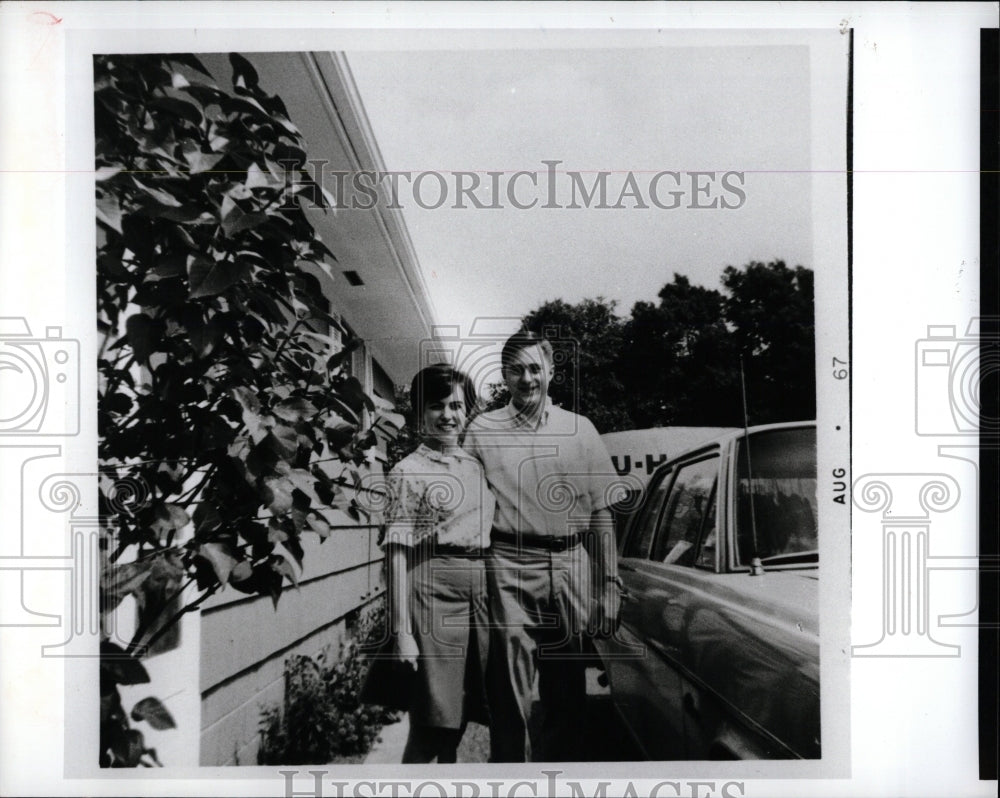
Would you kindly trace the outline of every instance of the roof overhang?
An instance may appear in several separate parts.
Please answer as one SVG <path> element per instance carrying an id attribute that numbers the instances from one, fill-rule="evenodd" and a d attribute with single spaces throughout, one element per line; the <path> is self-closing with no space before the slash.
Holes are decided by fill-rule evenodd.
<path id="1" fill-rule="evenodd" d="M 369 350 L 396 384 L 406 383 L 421 366 L 421 343 L 430 339 L 436 317 L 415 251 L 400 210 L 390 206 L 384 190 L 372 209 L 342 208 L 331 210 L 309 208 L 306 212 L 324 242 L 339 261 L 333 265 L 333 279 L 321 275 L 320 280 L 333 308 L 366 343 Z M 333 195 L 335 184 L 333 173 L 348 173 L 347 181 L 358 171 L 386 172 L 382 158 L 345 56 L 334 52 L 304 53 L 277 52 L 273 53 L 242 53 L 257 70 L 262 88 L 281 97 L 292 120 L 305 137 L 313 174 Z M 207 67 L 222 80 L 232 73 L 221 56 L 202 56 Z M 343 273 L 355 272 L 363 284 L 353 285 Z"/>

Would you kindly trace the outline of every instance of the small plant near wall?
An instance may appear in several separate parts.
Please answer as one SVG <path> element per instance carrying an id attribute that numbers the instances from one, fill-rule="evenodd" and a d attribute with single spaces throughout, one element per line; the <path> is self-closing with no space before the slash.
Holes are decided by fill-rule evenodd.
<path id="1" fill-rule="evenodd" d="M 376 440 L 368 426 L 375 405 L 348 368 L 355 343 L 330 312 L 318 275 L 330 274 L 335 258 L 314 230 L 298 198 L 325 208 L 325 194 L 305 173 L 306 145 L 280 98 L 266 94 L 251 63 L 232 53 L 232 90 L 221 88 L 193 55 L 169 55 L 101 55 L 94 58 L 97 250 L 99 488 L 104 550 L 100 596 L 105 619 L 101 651 L 101 766 L 121 767 L 159 764 L 132 721 L 166 729 L 175 723 L 162 703 L 151 697 L 126 711 L 118 687 L 150 680 L 140 660 L 163 644 L 182 616 L 225 587 L 277 600 L 303 566 L 303 535 L 329 536 L 325 511 L 338 507 L 359 521 L 361 510 L 347 489 L 359 486 L 364 453 Z M 140 621 L 130 640 L 116 639 L 109 619 L 127 596 L 136 599 Z"/>
<path id="2" fill-rule="evenodd" d="M 336 657 L 331 657 L 329 648 L 314 658 L 302 655 L 291 656 L 285 663 L 285 691 L 282 707 L 270 707 L 263 710 L 260 723 L 261 743 L 258 753 L 258 765 L 290 765 L 319 764 L 337 761 L 356 763 L 370 750 L 383 726 L 399 719 L 397 714 L 377 706 L 364 704 L 359 699 L 368 664 L 361 651 L 365 643 L 380 638 L 384 625 L 384 609 L 380 606 L 362 622 L 351 640 L 341 644 Z"/>

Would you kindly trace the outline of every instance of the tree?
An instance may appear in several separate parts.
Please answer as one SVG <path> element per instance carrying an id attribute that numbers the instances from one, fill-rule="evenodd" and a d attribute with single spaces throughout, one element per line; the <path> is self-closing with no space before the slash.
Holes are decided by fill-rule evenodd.
<path id="1" fill-rule="evenodd" d="M 815 417 L 815 398 L 812 272 L 800 266 L 790 271 L 781 260 L 765 264 L 753 262 L 740 269 L 728 265 L 722 277 L 725 293 L 691 284 L 687 277 L 679 274 L 659 292 L 660 303 L 637 302 L 625 327 L 620 373 L 629 398 L 630 415 L 637 428 L 664 425 L 741 426 L 744 422 L 741 359 L 747 386 L 749 424 L 808 419 Z"/>
<path id="2" fill-rule="evenodd" d="M 357 468 L 375 436 L 361 421 L 374 404 L 345 368 L 353 343 L 329 311 L 316 275 L 329 272 L 335 258 L 314 231 L 295 195 L 324 207 L 324 195 L 303 170 L 306 146 L 279 97 L 266 95 L 250 62 L 233 53 L 233 91 L 222 91 L 199 61 L 190 55 L 98 56 L 94 59 L 98 245 L 98 324 L 103 340 L 98 357 L 101 515 L 105 549 L 101 588 L 102 610 L 109 615 L 128 594 L 144 609 L 135 635 L 123 648 L 104 630 L 101 647 L 101 765 L 123 767 L 158 762 L 122 708 L 118 685 L 149 681 L 141 659 L 183 615 L 227 585 L 246 593 L 270 596 L 276 605 L 286 582 L 293 582 L 303 560 L 302 535 L 330 535 L 323 509 L 339 506 L 358 518 L 359 509 L 342 489 L 361 480 Z M 174 723 L 160 702 L 151 697 L 133 707 L 130 717 L 163 729 Z M 178 602 L 192 584 L 198 595 L 185 606 Z M 302 178 L 291 185 L 285 180 L 288 168 Z"/>
<path id="3" fill-rule="evenodd" d="M 644 302 L 636 303 L 625 327 L 621 372 L 626 385 L 632 420 L 638 428 L 651 426 L 712 424 L 721 422 L 702 420 L 724 418 L 737 409 L 735 405 L 731 408 L 731 370 L 725 367 L 728 357 L 727 339 L 728 333 L 723 312 L 724 298 L 718 291 L 691 285 L 688 277 L 675 273 L 673 282 L 665 285 L 659 293 L 660 305 Z"/>
<path id="4" fill-rule="evenodd" d="M 625 321 L 615 316 L 615 303 L 600 298 L 571 305 L 559 300 L 549 301 L 524 317 L 525 326 L 548 334 L 561 354 L 551 395 L 566 407 L 575 407 L 593 419 L 600 432 L 671 425 L 743 426 L 744 420 L 741 362 L 745 376 L 749 423 L 754 424 L 807 419 L 815 416 L 813 273 L 804 267 L 787 268 L 782 260 L 765 264 L 753 262 L 741 268 L 726 267 L 723 277 L 723 291 L 692 285 L 687 277 L 677 273 L 658 293 L 659 302 L 637 301 Z M 576 361 L 568 356 L 576 348 Z"/>
<path id="5" fill-rule="evenodd" d="M 588 416 L 600 433 L 629 428 L 631 424 L 624 398 L 623 387 L 617 376 L 617 363 L 622 347 L 622 322 L 616 314 L 616 303 L 600 297 L 572 305 L 560 300 L 548 301 L 522 318 L 523 327 L 543 334 L 553 345 L 555 372 L 548 392 L 554 402 L 564 408 Z"/>
<path id="6" fill-rule="evenodd" d="M 814 283 L 812 271 L 801 266 L 789 269 L 782 260 L 767 263 L 751 262 L 740 270 L 728 265 L 724 272 L 723 284 L 729 293 L 724 309 L 731 329 L 734 348 L 744 354 L 750 423 L 812 419 L 816 415 L 815 381 Z"/>
<path id="7" fill-rule="evenodd" d="M 395 385 L 394 390 L 394 404 L 398 413 L 406 421 L 388 443 L 386 449 L 386 462 L 385 467 L 387 471 L 394 467 L 397 463 L 415 450 L 421 441 L 418 429 L 418 420 L 414 416 L 410 398 L 410 387 L 406 385 Z"/>

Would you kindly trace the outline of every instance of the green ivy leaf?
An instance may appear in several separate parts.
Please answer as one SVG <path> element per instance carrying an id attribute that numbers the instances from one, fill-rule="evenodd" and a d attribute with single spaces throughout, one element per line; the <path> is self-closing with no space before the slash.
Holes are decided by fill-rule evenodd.
<path id="1" fill-rule="evenodd" d="M 106 409 L 112 413 L 123 415 L 127 414 L 133 408 L 133 399 L 127 394 L 119 392 L 107 397 L 104 403 Z"/>
<path id="2" fill-rule="evenodd" d="M 291 459 L 298 453 L 298 434 L 294 429 L 283 425 L 275 425 L 270 431 L 264 443 L 269 446 L 276 455 L 282 459 Z"/>
<path id="3" fill-rule="evenodd" d="M 251 438 L 255 444 L 259 444 L 266 439 L 275 422 L 272 416 L 263 416 L 244 410 L 242 414 L 242 419 L 246 426 Z"/>
<path id="4" fill-rule="evenodd" d="M 316 512 L 312 512 L 307 517 L 307 526 L 313 531 L 317 533 L 322 543 L 331 533 L 331 528 L 328 522 Z"/>
<path id="5" fill-rule="evenodd" d="M 332 394 L 326 399 L 331 409 L 328 414 L 328 418 L 324 425 L 328 428 L 337 429 L 347 425 L 356 428 L 359 422 L 359 417 L 356 411 L 335 395 Z"/>
<path id="6" fill-rule="evenodd" d="M 315 487 L 316 478 L 309 472 L 303 469 L 293 469 L 287 474 L 287 479 L 312 502 L 318 505 L 322 503 L 316 492 Z"/>
<path id="7" fill-rule="evenodd" d="M 299 535 L 295 534 L 288 539 L 284 544 L 282 553 L 287 556 L 290 555 L 294 560 L 301 572 L 304 561 L 304 552 L 301 545 Z"/>
<path id="8" fill-rule="evenodd" d="M 189 328 L 189 335 L 192 346 L 199 357 L 204 358 L 209 356 L 223 340 L 224 327 L 221 322 L 214 318 L 201 327 Z"/>
<path id="9" fill-rule="evenodd" d="M 239 531 L 242 538 L 250 544 L 255 546 L 266 541 L 268 533 L 266 527 L 260 522 L 253 521 L 241 525 Z"/>
<path id="10" fill-rule="evenodd" d="M 273 544 L 282 543 L 289 538 L 288 526 L 289 528 L 288 519 L 283 518 L 273 517 L 268 521 L 267 536 L 268 542 Z"/>
<path id="11" fill-rule="evenodd" d="M 212 541 L 199 545 L 196 550 L 197 555 L 201 557 L 209 563 L 221 584 L 225 585 L 228 581 L 230 574 L 238 561 L 238 553 L 233 546 L 228 543 Z"/>
<path id="12" fill-rule="evenodd" d="M 109 641 L 102 641 L 100 645 L 100 666 L 103 672 L 116 684 L 129 685 L 148 683 L 150 679 L 147 671 L 139 660 L 128 654 L 119 646 Z"/>
<path id="13" fill-rule="evenodd" d="M 170 193 L 148 185 L 142 182 L 133 176 L 131 181 L 156 205 L 177 208 L 181 207 L 181 203 L 173 196 Z"/>
<path id="14" fill-rule="evenodd" d="M 267 561 L 256 564 L 253 569 L 253 577 L 243 586 L 253 586 L 255 592 L 260 595 L 269 595 L 276 610 L 282 590 L 282 575 L 275 571 L 272 565 L 272 560 L 270 556 Z"/>
<path id="15" fill-rule="evenodd" d="M 225 153 L 215 152 L 203 152 L 198 145 L 194 143 L 190 143 L 183 148 L 183 155 L 191 174 L 200 174 L 211 170 L 225 157 Z"/>
<path id="16" fill-rule="evenodd" d="M 140 731 L 133 729 L 124 729 L 112 739 L 112 751 L 117 760 L 127 767 L 137 767 L 145 751 L 144 738 Z"/>
<path id="17" fill-rule="evenodd" d="M 266 188 L 283 187 L 283 181 L 275 180 L 269 171 L 263 171 L 255 162 L 247 168 L 247 179 L 244 185 L 249 189 Z"/>
<path id="18" fill-rule="evenodd" d="M 161 730 L 176 728 L 176 723 L 164 705 L 156 697 L 148 697 L 138 702 L 133 708 L 130 713 L 132 720 L 137 721 L 146 720 L 154 729 Z"/>
<path id="19" fill-rule="evenodd" d="M 272 114 L 272 119 L 276 122 L 288 133 L 293 136 L 297 136 L 301 135 L 299 130 L 286 115 L 280 114 Z"/>
<path id="20" fill-rule="evenodd" d="M 223 524 L 223 519 L 218 507 L 213 502 L 202 500 L 193 512 L 193 519 L 195 526 L 196 534 L 200 535 L 219 529 Z"/>
<path id="21" fill-rule="evenodd" d="M 149 263 L 154 260 L 154 238 L 152 224 L 150 219 L 137 213 L 126 213 L 122 219 L 123 238 L 126 247 L 134 253 L 140 262 Z"/>
<path id="22" fill-rule="evenodd" d="M 166 96 L 154 99 L 149 104 L 150 107 L 169 111 L 169 112 L 186 120 L 196 126 L 200 126 L 203 120 L 202 114 L 200 109 L 192 103 L 173 97 Z"/>
<path id="23" fill-rule="evenodd" d="M 275 548 L 281 556 L 272 561 L 272 567 L 281 577 L 287 577 L 293 585 L 298 586 L 298 574 L 294 565 L 292 564 L 290 556 L 283 551 L 283 547 L 279 546 Z"/>
<path id="24" fill-rule="evenodd" d="M 234 205 L 226 214 L 221 223 L 224 234 L 230 238 L 234 237 L 240 233 L 254 228 L 268 220 L 268 214 L 261 212 L 257 212 L 245 213 L 238 205 Z"/>
<path id="25" fill-rule="evenodd" d="M 373 412 L 375 409 L 374 401 L 366 394 L 359 380 L 356 377 L 352 376 L 344 380 L 340 387 L 343 398 L 355 413 L 359 413 L 364 407 Z"/>
<path id="26" fill-rule="evenodd" d="M 153 281 L 170 278 L 186 274 L 186 256 L 182 253 L 169 253 L 158 258 L 156 264 L 148 271 L 145 279 L 148 281 Z"/>
<path id="27" fill-rule="evenodd" d="M 96 213 L 98 220 L 102 222 L 115 231 L 120 234 L 122 233 L 122 214 L 117 195 L 111 192 L 102 194 L 97 200 L 96 205 Z"/>
<path id="28" fill-rule="evenodd" d="M 191 254 L 188 258 L 188 274 L 190 286 L 189 298 L 194 299 L 218 295 L 249 276 L 249 269 L 244 263 L 225 260 L 219 261 L 210 261 L 203 257 Z"/>
<path id="29" fill-rule="evenodd" d="M 403 429 L 406 425 L 406 420 L 404 416 L 400 414 L 383 410 L 379 412 L 376 418 L 376 424 L 386 424 L 392 429 L 396 431 Z"/>
<path id="30" fill-rule="evenodd" d="M 358 347 L 360 345 L 360 341 L 356 339 L 352 339 L 339 351 L 329 358 L 327 362 L 327 369 L 333 371 L 341 367 Z"/>
<path id="31" fill-rule="evenodd" d="M 306 399 L 299 397 L 293 397 L 281 401 L 272 408 L 272 412 L 278 417 L 286 421 L 293 423 L 310 418 L 318 412 L 315 406 Z"/>
<path id="32" fill-rule="evenodd" d="M 102 182 L 110 179 L 123 172 L 123 167 L 119 166 L 102 166 L 95 171 L 95 182 Z"/>
<path id="33" fill-rule="evenodd" d="M 108 612 L 116 608 L 125 597 L 135 593 L 150 576 L 151 564 L 149 560 L 109 566 L 102 576 L 101 587 L 102 611 Z"/>
<path id="34" fill-rule="evenodd" d="M 230 53 L 229 58 L 230 64 L 233 70 L 233 85 L 235 87 L 253 90 L 258 88 L 259 84 L 259 78 L 257 72 L 249 61 L 244 57 L 236 53 Z"/>
<path id="35" fill-rule="evenodd" d="M 240 385 L 232 388 L 232 394 L 244 409 L 249 412 L 256 414 L 260 414 L 261 406 L 256 391 L 249 387 Z"/>
<path id="36" fill-rule="evenodd" d="M 242 560 L 235 565 L 230 573 L 229 579 L 229 583 L 238 589 L 244 589 L 239 586 L 244 585 L 253 577 L 253 568 L 252 563 L 248 560 Z M 254 592 L 252 589 L 248 592 Z"/>
<path id="37" fill-rule="evenodd" d="M 149 357 L 155 349 L 159 337 L 158 332 L 159 325 L 150 317 L 142 312 L 129 317 L 126 322 L 126 338 L 134 353 L 137 360 L 141 363 L 148 363 Z"/>
<path id="38" fill-rule="evenodd" d="M 210 78 L 212 77 L 211 73 L 207 70 L 199 59 L 195 56 L 189 53 L 175 53 L 162 56 L 164 59 L 184 65 L 197 71 Z"/>
<path id="39" fill-rule="evenodd" d="M 262 493 L 262 499 L 271 512 L 277 515 L 288 511 L 292 507 L 293 501 L 292 495 L 293 485 L 286 477 L 269 477 L 264 479 L 264 487 Z"/>
<path id="40" fill-rule="evenodd" d="M 189 523 L 190 517 L 182 507 L 173 503 L 164 503 L 155 507 L 153 511 L 153 519 L 149 525 L 151 529 L 160 539 L 172 531 L 179 531 Z"/>

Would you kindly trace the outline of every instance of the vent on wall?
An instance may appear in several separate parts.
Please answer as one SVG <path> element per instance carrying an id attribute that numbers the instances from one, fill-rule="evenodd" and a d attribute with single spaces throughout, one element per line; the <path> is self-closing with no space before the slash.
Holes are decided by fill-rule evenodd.
<path id="1" fill-rule="evenodd" d="M 355 287 L 364 285 L 364 282 L 358 272 L 353 270 L 346 270 L 342 272 L 351 286 Z"/>

